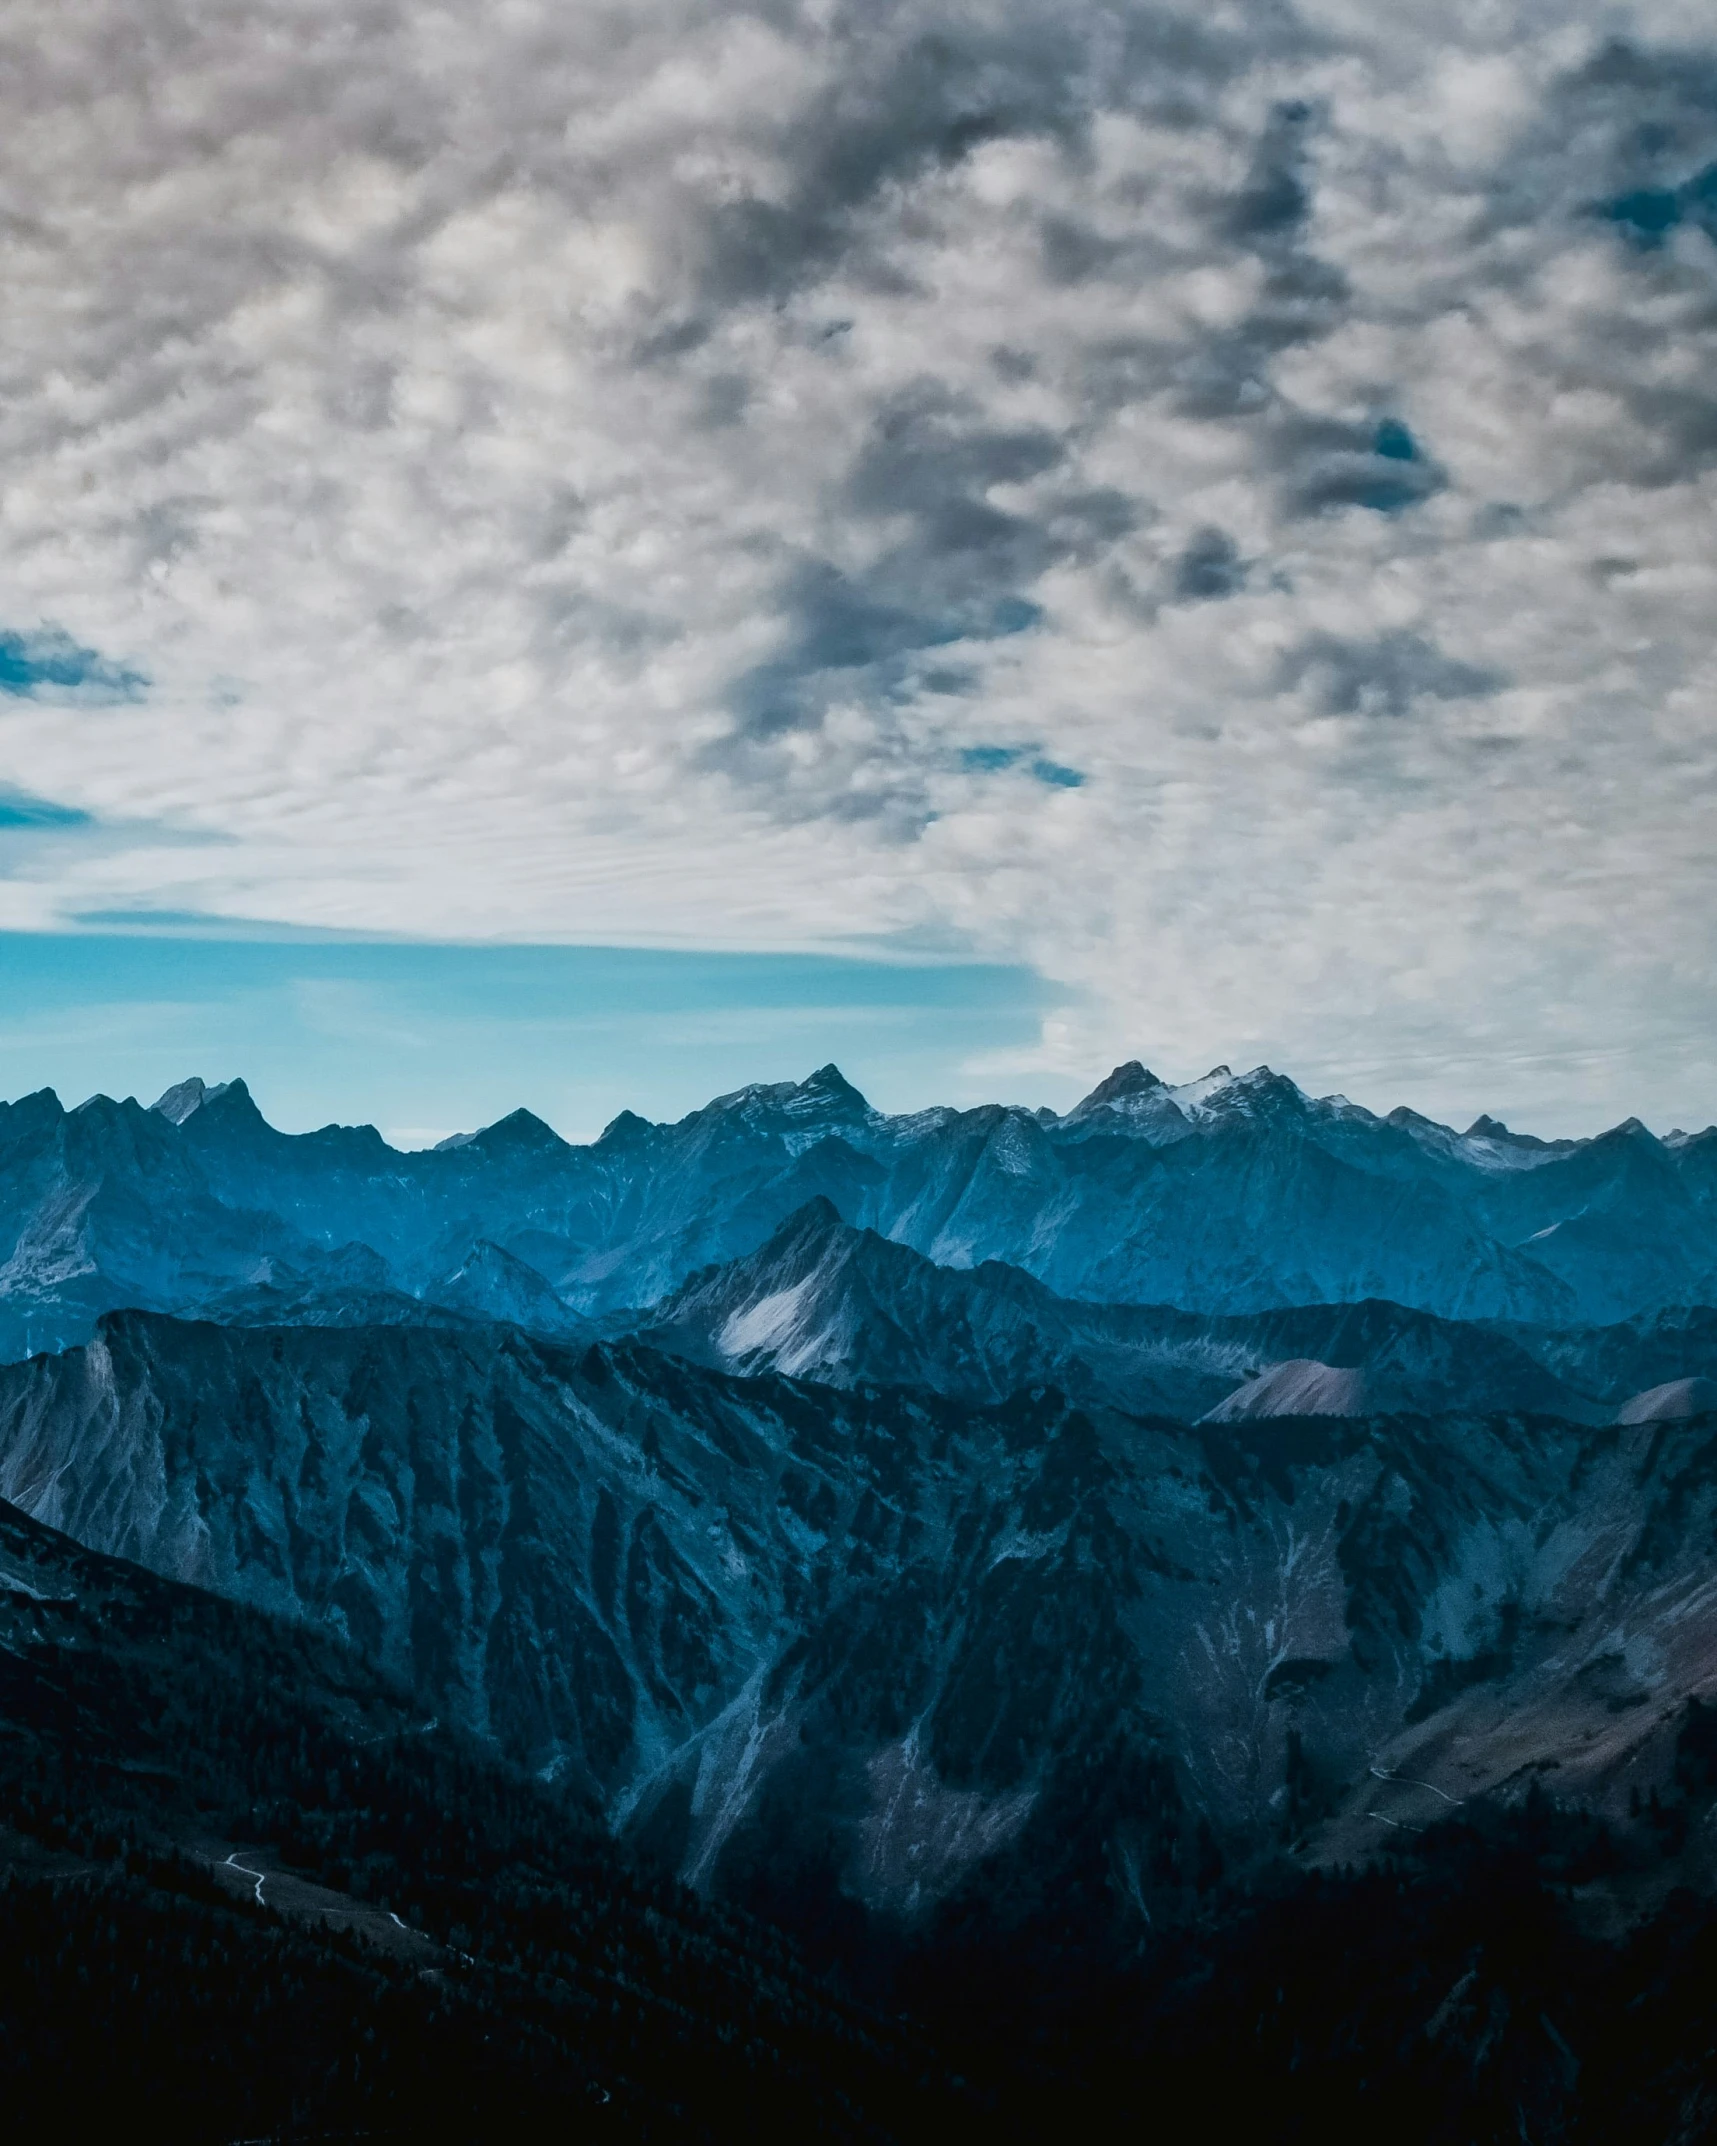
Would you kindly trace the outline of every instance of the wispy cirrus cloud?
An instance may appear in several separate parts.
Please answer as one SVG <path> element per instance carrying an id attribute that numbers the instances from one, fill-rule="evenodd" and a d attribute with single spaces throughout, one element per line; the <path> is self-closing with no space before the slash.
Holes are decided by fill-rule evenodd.
<path id="1" fill-rule="evenodd" d="M 77 812 L 199 839 L 64 843 L 0 880 L 0 924 L 162 909 L 421 935 L 807 947 L 907 940 L 1029 962 L 1077 997 L 1036 1058 L 1060 1070 L 1116 1052 L 1378 1062 L 1424 1082 L 1494 1063 L 1489 1099 L 1583 1096 L 1617 1047 L 1636 1107 L 1695 1112 L 1712 1070 L 1713 509 L 1717 472 L 1717 32 L 1691 7 L 1418 6 L 1378 20 L 1342 6 L 811 4 L 516 7 L 19 0 L 0 27 L 0 213 L 8 328 L 0 343 L 0 780 Z"/>

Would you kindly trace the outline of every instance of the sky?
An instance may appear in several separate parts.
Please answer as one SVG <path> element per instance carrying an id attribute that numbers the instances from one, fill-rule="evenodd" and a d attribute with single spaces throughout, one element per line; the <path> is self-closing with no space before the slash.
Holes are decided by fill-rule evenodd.
<path id="1" fill-rule="evenodd" d="M 52 1086 L 69 1107 L 97 1092 L 151 1102 L 183 1078 L 244 1079 L 269 1122 L 295 1132 L 333 1123 L 374 1123 L 396 1147 L 420 1147 L 491 1122 L 523 1103 L 570 1139 L 591 1140 L 623 1109 L 662 1121 L 756 1081 L 796 1080 L 832 1058 L 880 1109 L 913 1110 L 929 1095 L 964 1106 L 993 1099 L 991 1070 L 1032 1045 L 1054 1000 L 1032 972 L 995 966 L 868 961 L 840 957 L 547 946 L 453 946 L 324 936 L 95 933 L 18 935 L 0 944 L 8 1014 L 0 1023 L 0 1096 Z"/>
<path id="2" fill-rule="evenodd" d="M 669 1116 L 723 1087 L 840 1062 L 891 1107 L 992 1096 L 1063 1104 L 1133 1056 L 1170 1078 L 1267 1061 L 1318 1091 L 1561 1132 L 1717 1119 L 1717 17 L 1706 0 L 1131 5 L 1072 0 L 268 0 L 11 0 L 0 19 L 0 1087 L 122 1090 L 243 1071 L 285 1124 L 337 1116 L 437 1132 L 527 1104 L 574 1132 L 623 1101 Z"/>

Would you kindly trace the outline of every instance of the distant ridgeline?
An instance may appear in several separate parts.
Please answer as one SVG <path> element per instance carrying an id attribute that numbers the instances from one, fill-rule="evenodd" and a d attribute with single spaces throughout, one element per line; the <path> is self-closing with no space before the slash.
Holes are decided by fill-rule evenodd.
<path id="1" fill-rule="evenodd" d="M 1592 1140 L 1542 1142 L 1482 1118 L 1462 1135 L 1401 1109 L 1382 1119 L 1339 1098 L 1315 1100 L 1267 1069 L 1170 1088 L 1133 1064 L 1119 1069 L 1067 1115 L 997 1106 L 890 1117 L 874 1111 L 831 1065 L 801 1083 L 745 1089 L 668 1126 L 621 1114 L 593 1144 L 570 1146 L 525 1110 L 429 1152 L 397 1153 L 369 1126 L 286 1136 L 266 1125 L 243 1083 L 183 1082 L 150 1109 L 97 1097 L 67 1113 L 49 1090 L 0 1108 L 0 1342 L 10 1356 L 85 1339 L 101 1310 L 131 1306 L 230 1320 L 390 1321 L 437 1311 L 563 1330 L 576 1320 L 657 1302 L 703 1266 L 746 1256 L 811 1199 L 946 1268 L 1009 1264 L 1068 1299 L 1228 1315 L 1378 1299 L 1438 1316 L 1560 1326 L 1608 1324 L 1717 1298 L 1717 1129 L 1659 1140 L 1634 1120 Z"/>
<path id="2" fill-rule="evenodd" d="M 1696 1994 L 1717 1953 L 1703 1898 L 1717 1880 L 1717 1131 L 1540 1142 L 1483 1118 L 1465 1133 L 1304 1094 L 1267 1070 L 1169 1088 L 1134 1064 L 1065 1115 L 998 1107 L 883 1117 L 834 1071 L 721 1099 L 671 1127 L 624 1116 L 583 1147 L 522 1112 L 427 1153 L 396 1153 L 371 1128 L 276 1133 L 239 1082 L 66 1111 L 45 1091 L 0 1112 L 0 1603 L 0 1760 L 16 1871 L 0 1936 L 0 2017 L 49 2017 L 78 1965 L 55 1937 L 54 1887 L 108 1886 L 80 1944 L 108 1954 L 172 1925 L 196 2033 L 225 2034 L 205 1963 L 226 1948 L 386 2013 L 396 2052 L 419 2049 L 436 2005 L 471 2052 L 505 2013 L 513 2052 L 555 2111 L 674 2061 L 697 2083 L 673 2106 L 627 2085 L 640 2136 L 724 2136 L 733 2037 L 754 2034 L 781 2120 L 836 2135 L 907 2136 L 919 2098 L 945 2122 L 1044 2124 L 1143 2065 L 1165 2080 L 1244 2041 L 1230 2113 L 1330 2128 L 1361 2104 L 1397 2137 L 1702 2138 L 1717 2066 Z M 382 2089 L 315 2000 L 321 2085 L 292 2122 L 413 2125 L 403 2054 Z M 575 1854 L 643 1964 L 586 1989 L 548 1861 Z M 229 2083 L 208 2137 L 279 2132 L 284 2104 Z M 231 1723 L 280 1704 L 293 1757 L 264 1780 Z M 484 1922 L 435 1808 L 527 1922 Z M 667 2007 L 622 2047 L 587 2026 L 627 1988 Z M 370 1780 L 367 1739 L 403 1755 L 431 1719 L 421 1765 L 466 1772 Z M 793 1931 L 753 2012 L 731 1962 Z M 1606 2055 L 1606 2008 L 1649 2003 L 1659 2028 Z M 166 1688 L 227 1695 L 162 1743 Z M 1388 2052 L 1359 2061 L 1340 1992 Z M 1324 1963 L 1285 1997 L 1284 1946 Z"/>

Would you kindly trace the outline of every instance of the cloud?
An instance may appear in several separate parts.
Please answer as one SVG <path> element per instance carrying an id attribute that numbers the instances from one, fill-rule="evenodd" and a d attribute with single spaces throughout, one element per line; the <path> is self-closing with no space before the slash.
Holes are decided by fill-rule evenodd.
<path id="1" fill-rule="evenodd" d="M 0 882 L 0 921 L 187 913 L 354 931 L 739 947 L 938 946 L 1028 962 L 1074 996 L 1041 1066 L 1128 1055 L 1463 1067 L 1628 1066 L 1668 1113 L 1698 1115 L 1714 996 L 1709 812 L 1717 435 L 1717 34 L 1691 6 L 1411 8 L 1376 23 L 1316 0 L 1239 12 L 1089 0 L 668 0 L 495 10 L 248 0 L 17 0 L 0 27 L 0 223 L 10 327 L 0 362 L 0 783 L 90 816 L 102 839 L 31 842 L 29 873 Z"/>
<path id="2" fill-rule="evenodd" d="M 1312 634 L 1285 654 L 1280 669 L 1281 684 L 1289 690 L 1308 688 L 1323 711 L 1335 715 L 1367 714 L 1402 717 L 1422 698 L 1443 701 L 1485 698 L 1499 693 L 1506 681 L 1495 672 L 1454 659 L 1417 633 L 1397 631 L 1365 641 L 1347 641 L 1330 634 Z"/>
<path id="3" fill-rule="evenodd" d="M 1246 569 L 1233 538 L 1222 529 L 1207 527 L 1194 532 L 1175 564 L 1174 593 L 1183 602 L 1219 600 L 1235 595 L 1245 586 Z"/>

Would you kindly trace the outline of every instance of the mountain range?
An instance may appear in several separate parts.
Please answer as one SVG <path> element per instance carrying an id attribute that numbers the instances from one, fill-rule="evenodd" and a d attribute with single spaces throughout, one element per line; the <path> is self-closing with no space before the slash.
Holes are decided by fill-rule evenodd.
<path id="1" fill-rule="evenodd" d="M 572 1146 L 524 1110 L 428 1152 L 396 1152 L 370 1127 L 285 1135 L 266 1124 L 243 1083 L 182 1082 L 151 1108 L 98 1096 L 67 1112 L 49 1090 L 0 1108 L 0 1352 L 16 1355 L 86 1339 L 101 1310 L 124 1307 L 234 1315 L 271 1305 L 297 1317 L 365 1295 L 383 1319 L 393 1295 L 482 1316 L 597 1317 L 658 1302 L 699 1268 L 749 1254 L 811 1198 L 948 1269 L 1007 1263 L 1073 1301 L 1159 1305 L 1217 1315 L 1379 1299 L 1447 1318 L 1600 1326 L 1717 1298 L 1717 1129 L 1657 1138 L 1633 1120 L 1591 1140 L 1543 1142 L 1482 1119 L 1461 1135 L 1401 1109 L 1381 1118 L 1338 1097 L 1315 1100 L 1269 1069 L 1169 1087 L 1135 1064 L 1120 1068 L 1066 1115 L 999 1106 L 884 1116 L 829 1066 L 800 1083 L 743 1089 L 667 1126 L 622 1113 L 593 1144 Z"/>
<path id="2" fill-rule="evenodd" d="M 14 1518 L 332 1645 L 471 1751 L 579 1812 L 621 1856 L 796 1939 L 895 2003 L 910 1974 L 995 1949 L 1039 1974 L 1022 2033 L 1041 2037 L 1057 1976 L 1158 1972 L 1163 1931 L 1231 1930 L 1230 1889 L 1331 1883 L 1459 1826 L 1513 1825 L 1543 1802 L 1608 1842 L 1576 1903 L 1593 1942 L 1613 1943 L 1682 1887 L 1716 1887 L 1717 1622 L 1717 1132 L 1541 1141 L 1483 1118 L 1465 1132 L 1304 1093 L 1268 1070 L 1171 1087 L 1129 1064 L 1067 1114 L 999 1107 L 884 1117 L 828 1066 L 801 1083 L 743 1089 L 670 1126 L 625 1116 L 577 1147 L 523 1111 L 427 1152 L 399 1153 L 370 1128 L 279 1134 L 239 1082 L 66 1111 L 45 1091 L 0 1112 L 0 1491 Z M 1555 2051 L 1532 2055 L 1540 2116 L 1558 2093 Z"/>

